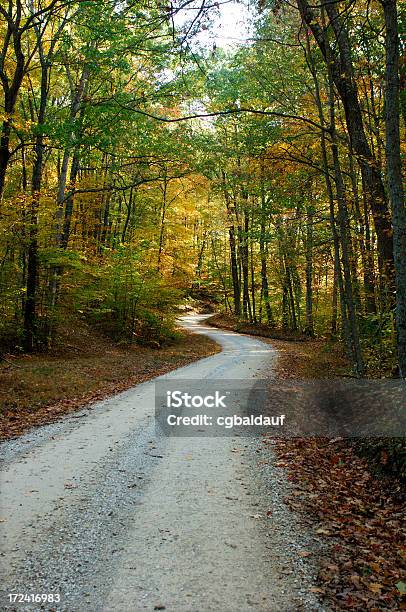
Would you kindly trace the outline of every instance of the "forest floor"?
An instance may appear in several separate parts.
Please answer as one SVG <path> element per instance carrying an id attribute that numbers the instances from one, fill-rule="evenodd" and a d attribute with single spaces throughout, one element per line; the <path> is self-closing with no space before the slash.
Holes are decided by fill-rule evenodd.
<path id="1" fill-rule="evenodd" d="M 265 438 L 264 443 L 278 456 L 278 465 L 285 467 L 293 488 L 285 499 L 288 507 L 299 514 L 327 546 L 321 548 L 325 554 L 318 553 L 318 594 L 331 609 L 345 609 L 378 611 L 383 609 L 406 610 L 405 592 L 406 578 L 404 524 L 406 513 L 404 489 L 400 481 L 376 473 L 376 466 L 357 454 L 357 449 L 349 440 L 320 438 L 297 438 L 289 440 L 273 440 Z M 286 342 L 273 340 L 272 345 L 280 352 L 275 374 L 280 378 L 330 378 L 342 371 L 344 361 L 338 352 L 318 342 Z M 382 465 L 387 459 L 386 451 L 381 452 Z"/>
<path id="2" fill-rule="evenodd" d="M 284 501 L 292 511 L 299 514 L 308 527 L 323 544 L 315 551 L 310 548 L 301 554 L 310 557 L 317 555 L 318 583 L 313 589 L 331 610 L 345 609 L 378 611 L 383 609 L 406 610 L 405 592 L 406 588 L 405 541 L 404 537 L 405 503 L 404 489 L 400 481 L 377 473 L 371 463 L 357 454 L 355 445 L 348 440 L 320 438 L 275 439 L 265 436 L 263 440 L 264 447 L 277 456 L 277 465 L 285 469 L 292 487 Z M 298 335 L 296 339 L 281 340 L 283 332 L 236 322 L 234 318 L 217 315 L 208 321 L 216 327 L 223 327 L 262 337 L 278 351 L 278 359 L 270 374 L 271 378 L 287 379 L 334 378 L 346 371 L 346 361 L 339 348 L 324 341 L 308 340 Z M 388 457 L 384 449 L 380 458 L 383 468 Z M 276 335 L 279 339 L 269 339 L 269 335 Z"/>
<path id="3" fill-rule="evenodd" d="M 140 346 L 136 344 L 118 344 L 95 331 L 82 321 L 75 321 L 75 325 L 67 325 L 59 330 L 58 343 L 54 351 L 47 353 L 26 354 L 21 356 L 6 355 L 0 363 L 0 440 L 23 434 L 29 428 L 51 422 L 92 402 L 98 401 L 147 380 L 219 351 L 220 347 L 207 336 L 193 336 L 193 342 L 189 341 L 191 334 L 185 330 L 179 331 L 178 339 L 170 342 L 159 349 Z"/>

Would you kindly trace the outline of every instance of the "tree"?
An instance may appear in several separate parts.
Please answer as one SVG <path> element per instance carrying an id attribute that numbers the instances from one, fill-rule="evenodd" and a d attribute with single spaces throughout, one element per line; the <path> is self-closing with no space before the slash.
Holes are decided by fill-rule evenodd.
<path id="1" fill-rule="evenodd" d="M 385 101 L 386 153 L 388 176 L 388 189 L 392 212 L 396 289 L 396 319 L 397 345 L 400 374 L 406 379 L 406 212 L 403 188 L 400 142 L 399 65 L 399 42 L 396 0 L 381 0 L 383 7 L 385 19 L 386 78 Z"/>

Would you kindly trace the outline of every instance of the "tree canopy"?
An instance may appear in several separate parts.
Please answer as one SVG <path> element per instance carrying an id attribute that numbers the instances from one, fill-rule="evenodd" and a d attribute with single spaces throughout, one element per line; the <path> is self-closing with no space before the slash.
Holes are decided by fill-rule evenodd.
<path id="1" fill-rule="evenodd" d="M 49 348 L 55 340 L 59 321 L 67 316 L 85 318 L 117 338 L 142 341 L 145 337 L 163 338 L 169 332 L 177 305 L 188 296 L 205 300 L 252 323 L 342 342 L 355 375 L 389 375 L 396 366 L 406 376 L 406 216 L 402 183 L 402 138 L 406 120 L 399 33 L 404 27 L 404 9 L 393 0 L 329 0 L 322 2 L 262 0 L 248 3 L 252 33 L 244 43 L 223 48 L 198 37 L 217 20 L 220 3 L 203 0 L 149 0 L 117 2 L 113 0 L 19 0 L 0 4 L 2 106 L 0 156 L 0 345 L 29 351 Z"/>

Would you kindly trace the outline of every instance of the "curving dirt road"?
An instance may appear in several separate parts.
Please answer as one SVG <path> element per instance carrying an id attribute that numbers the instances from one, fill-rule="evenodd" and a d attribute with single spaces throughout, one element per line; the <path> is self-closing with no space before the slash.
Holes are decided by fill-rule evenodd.
<path id="1" fill-rule="evenodd" d="M 307 559 L 298 554 L 312 543 L 282 502 L 288 486 L 282 470 L 274 466 L 257 440 L 250 438 L 166 438 L 155 435 L 154 418 L 154 381 L 150 381 L 49 425 L 1 445 L 3 463 L 0 485 L 0 555 L 2 579 L 1 610 L 128 611 L 163 609 L 176 612 L 227 612 L 265 610 L 274 612 L 321 609 L 310 592 L 313 571 Z M 222 352 L 167 374 L 168 378 L 244 380 L 246 385 L 270 370 L 275 354 L 270 345 L 253 338 L 204 326 L 203 317 L 195 315 L 183 318 L 183 325 L 196 332 L 207 334 L 223 346 Z M 33 594 L 60 594 L 60 603 L 10 603 L 8 593 Z"/>

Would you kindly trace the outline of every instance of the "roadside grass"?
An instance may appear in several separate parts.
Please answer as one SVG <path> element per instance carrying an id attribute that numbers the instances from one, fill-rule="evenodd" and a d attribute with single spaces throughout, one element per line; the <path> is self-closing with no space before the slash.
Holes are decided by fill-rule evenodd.
<path id="1" fill-rule="evenodd" d="M 71 328 L 61 330 L 59 343 L 52 353 L 40 353 L 20 356 L 7 354 L 0 364 L 0 440 L 22 434 L 30 428 L 50 422 L 89 403 L 105 398 L 158 375 L 162 374 L 219 351 L 220 347 L 207 337 L 180 331 L 175 340 L 158 349 L 140 346 L 136 344 L 117 344 L 97 333 L 82 322 Z"/>

